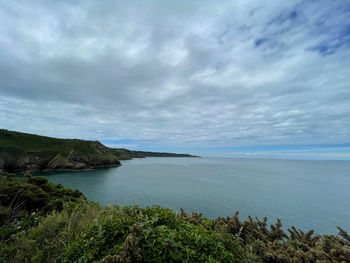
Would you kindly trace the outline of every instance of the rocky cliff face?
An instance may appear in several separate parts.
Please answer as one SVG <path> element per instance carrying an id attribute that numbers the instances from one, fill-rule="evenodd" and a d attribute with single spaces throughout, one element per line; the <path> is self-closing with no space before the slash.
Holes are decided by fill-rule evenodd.
<path id="1" fill-rule="evenodd" d="M 117 157 L 112 154 L 107 147 L 96 141 L 97 142 L 91 142 L 91 145 L 94 151 L 93 153 L 82 153 L 74 149 L 71 149 L 68 156 L 64 156 L 59 153 L 53 157 L 47 165 L 46 169 L 51 170 L 64 170 L 66 169 L 71 170 L 75 170 L 88 169 L 94 167 L 96 167 L 121 166 L 120 162 Z"/>
<path id="2" fill-rule="evenodd" d="M 145 156 L 141 154 L 138 154 L 134 151 L 129 150 L 121 148 L 109 148 L 110 151 L 120 160 L 129 160 L 135 158 L 145 158 Z"/>
<path id="3" fill-rule="evenodd" d="M 2 152 L 0 159 L 0 170 L 10 172 L 33 171 L 56 171 L 79 170 L 90 169 L 98 167 L 104 167 L 121 166 L 120 161 L 116 157 L 109 155 L 97 155 L 86 154 L 80 155 L 80 152 L 75 152 L 72 148 L 71 155 L 65 156 L 59 153 L 52 157 L 52 153 L 47 153 L 47 157 L 41 153 L 39 157 L 36 153 L 24 153 L 20 156 L 12 156 L 6 153 Z"/>

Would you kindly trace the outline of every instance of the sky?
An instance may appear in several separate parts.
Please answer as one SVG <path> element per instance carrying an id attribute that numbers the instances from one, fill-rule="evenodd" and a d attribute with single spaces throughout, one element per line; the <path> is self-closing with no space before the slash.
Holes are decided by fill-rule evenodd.
<path id="1" fill-rule="evenodd" d="M 283 0 L 189 1 L 118 1 L 106 0 L 16 1 L 0 0 L 0 128 L 56 137 L 98 140 L 109 146 L 143 150 L 185 152 L 209 156 L 276 157 L 310 159 L 350 159 L 350 0 L 287 1 Z"/>

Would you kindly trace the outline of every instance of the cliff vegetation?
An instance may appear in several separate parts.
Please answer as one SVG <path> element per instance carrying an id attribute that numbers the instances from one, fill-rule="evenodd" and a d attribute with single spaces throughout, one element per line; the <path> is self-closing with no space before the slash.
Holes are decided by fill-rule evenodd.
<path id="1" fill-rule="evenodd" d="M 98 141 L 90 141 L 75 139 L 61 139 L 11 131 L 0 129 L 0 171 L 12 172 L 35 171 L 57 171 L 90 169 L 98 167 L 118 166 L 122 165 L 119 160 L 123 160 L 135 158 L 156 157 L 196 157 L 188 154 L 163 153 L 153 152 L 133 151 L 125 149 L 108 148 Z"/>
<path id="2" fill-rule="evenodd" d="M 60 139 L 23 133 L 0 129 L 0 169 L 9 172 L 48 170 L 78 170 L 87 169 L 95 167 L 108 166 L 119 166 L 120 162 L 116 156 L 112 154 L 108 148 L 97 141 L 87 141 L 75 139 Z"/>

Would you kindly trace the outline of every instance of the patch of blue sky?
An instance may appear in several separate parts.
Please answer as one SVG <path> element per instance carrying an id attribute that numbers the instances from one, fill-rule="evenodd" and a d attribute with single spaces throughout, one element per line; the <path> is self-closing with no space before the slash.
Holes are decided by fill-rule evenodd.
<path id="1" fill-rule="evenodd" d="M 135 140 L 129 139 L 119 139 L 115 140 L 103 140 L 101 141 L 102 143 L 107 145 L 108 144 L 134 144 L 135 142 Z"/>
<path id="2" fill-rule="evenodd" d="M 260 35 L 253 41 L 256 48 L 267 46 L 271 48 L 284 49 L 285 47 L 279 41 L 281 35 L 289 34 L 289 32 L 304 30 L 308 33 L 309 38 L 320 39 L 319 43 L 311 45 L 307 50 L 319 52 L 323 56 L 331 55 L 341 48 L 348 48 L 350 45 L 350 1 L 334 1 L 330 6 L 328 1 L 321 1 L 317 2 L 311 1 L 304 1 L 299 4 L 292 6 L 289 9 L 283 10 L 276 16 L 271 19 L 264 27 L 264 35 Z M 314 11 L 318 9 L 318 13 Z"/>
<path id="3" fill-rule="evenodd" d="M 311 46 L 311 50 L 315 50 L 324 55 L 330 55 L 334 54 L 337 50 L 343 47 L 348 48 L 350 45 L 350 1 L 342 1 L 342 4 L 337 6 L 333 9 L 327 10 L 327 12 L 324 16 L 320 17 L 318 23 L 316 23 L 314 31 L 319 35 L 323 36 L 325 38 L 320 43 L 312 47 Z"/>
<path id="4" fill-rule="evenodd" d="M 350 144 L 341 144 L 337 145 L 313 145 L 273 146 L 255 146 L 243 147 L 228 147 L 224 149 L 216 149 L 218 155 L 222 156 L 243 157 L 266 158 L 298 159 L 317 160 L 350 160 Z M 220 151 L 223 154 L 219 154 Z"/>
<path id="5" fill-rule="evenodd" d="M 296 20 L 298 13 L 296 9 L 292 9 L 294 10 L 286 10 L 286 11 L 281 13 L 276 17 L 272 19 L 271 20 L 268 24 L 276 24 L 274 23 L 280 24 L 284 23 L 284 22 Z"/>

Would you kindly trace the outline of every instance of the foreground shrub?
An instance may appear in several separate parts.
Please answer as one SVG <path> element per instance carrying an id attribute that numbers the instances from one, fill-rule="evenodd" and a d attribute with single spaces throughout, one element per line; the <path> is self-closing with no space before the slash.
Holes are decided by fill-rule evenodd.
<path id="1" fill-rule="evenodd" d="M 40 215 L 44 215 L 55 210 L 62 210 L 64 203 L 72 201 L 73 202 L 77 201 L 82 198 L 85 198 L 81 192 L 77 190 L 73 190 L 66 188 L 59 184 L 50 183 L 45 177 L 33 177 L 29 174 L 26 174 L 26 178 L 19 179 L 10 174 L 4 175 L 0 175 L 0 192 L 1 196 L 0 203 L 0 223 L 4 224 L 19 220 L 28 215 L 33 213 L 37 213 Z"/>
<path id="2" fill-rule="evenodd" d="M 49 182 L 46 178 L 40 177 L 33 177 L 28 173 L 25 178 L 18 178 L 11 174 L 0 175 L 0 260 L 3 254 L 10 253 L 15 249 L 11 244 L 27 230 L 37 225 L 41 219 L 53 211 L 61 211 L 65 203 L 71 202 L 76 203 L 86 199 L 80 191 L 65 188 L 61 185 L 57 185 Z"/>
<path id="3" fill-rule="evenodd" d="M 124 207 L 121 214 L 115 219 L 113 216 L 105 218 L 98 224 L 92 225 L 85 235 L 71 245 L 67 251 L 67 262 L 93 262 L 103 257 L 110 262 L 238 262 L 230 251 L 224 246 L 225 242 L 221 236 L 200 226 L 189 223 L 179 217 L 171 210 L 158 207 L 147 208 L 129 207 Z"/>
<path id="4" fill-rule="evenodd" d="M 297 263 L 302 262 L 318 263 L 343 262 L 350 262 L 350 237 L 345 230 L 338 227 L 339 231 L 339 236 L 329 235 L 315 235 L 313 230 L 306 232 L 298 230 L 294 227 L 288 230 L 288 234 L 283 230 L 281 221 L 277 220 L 276 224 L 268 226 L 266 217 L 262 221 L 257 218 L 255 220 L 249 216 L 249 221 L 240 221 L 238 217 L 238 212 L 231 217 L 217 219 L 208 221 L 199 214 L 194 213 L 190 216 L 182 210 L 180 215 L 183 219 L 198 225 L 201 225 L 218 233 L 222 233 L 241 237 L 245 257 L 248 262 Z"/>
<path id="5" fill-rule="evenodd" d="M 158 207 L 146 208 L 113 206 L 102 208 L 93 203 L 83 202 L 79 204 L 67 204 L 61 212 L 54 212 L 41 220 L 38 225 L 17 235 L 2 257 L 8 262 L 137 262 L 239 262 L 238 255 L 230 251 L 226 245 L 227 241 L 220 235 L 201 226 L 194 225 L 182 219 L 170 210 Z"/>

